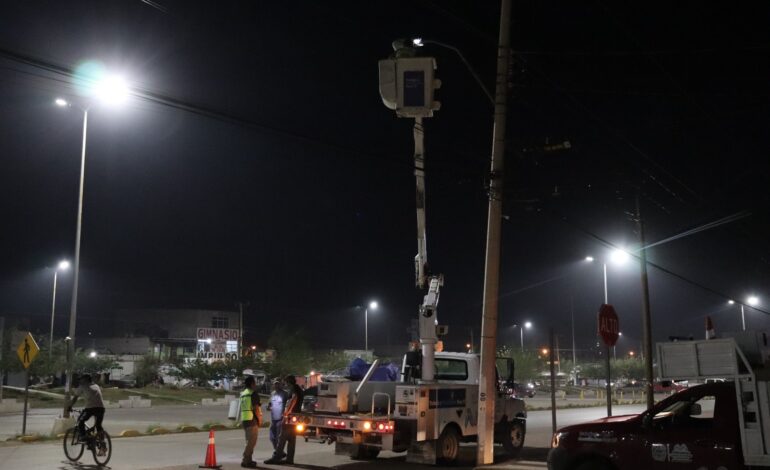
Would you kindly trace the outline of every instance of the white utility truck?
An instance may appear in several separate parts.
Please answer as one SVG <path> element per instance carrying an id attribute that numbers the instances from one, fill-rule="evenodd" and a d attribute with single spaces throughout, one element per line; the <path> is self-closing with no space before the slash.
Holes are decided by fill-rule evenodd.
<path id="1" fill-rule="evenodd" d="M 374 459 L 381 450 L 407 453 L 407 461 L 421 463 L 452 462 L 457 459 L 461 442 L 476 441 L 477 431 L 479 359 L 478 354 L 447 352 L 436 352 L 434 359 L 434 382 L 423 383 L 413 375 L 419 371 L 420 355 L 410 353 L 405 356 L 401 382 L 369 382 L 367 374 L 362 381 L 319 383 L 316 409 L 290 415 L 289 421 L 296 433 L 307 441 L 334 443 L 336 453 L 349 455 L 355 459 Z M 523 401 L 504 392 L 504 383 L 513 383 L 511 359 L 498 359 L 499 391 L 496 397 L 496 423 L 495 441 L 502 444 L 509 454 L 516 455 L 523 446 L 526 429 L 526 413 Z M 375 370 L 376 362 L 369 371 Z"/>

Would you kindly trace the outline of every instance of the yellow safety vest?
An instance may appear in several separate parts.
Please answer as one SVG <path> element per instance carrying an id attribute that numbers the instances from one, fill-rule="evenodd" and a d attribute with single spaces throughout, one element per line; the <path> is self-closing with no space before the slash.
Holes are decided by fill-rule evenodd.
<path id="1" fill-rule="evenodd" d="M 254 413 L 252 405 L 252 397 L 253 391 L 249 389 L 245 389 L 245 390 L 241 392 L 240 399 L 241 421 L 245 422 L 250 421 L 254 419 Z"/>

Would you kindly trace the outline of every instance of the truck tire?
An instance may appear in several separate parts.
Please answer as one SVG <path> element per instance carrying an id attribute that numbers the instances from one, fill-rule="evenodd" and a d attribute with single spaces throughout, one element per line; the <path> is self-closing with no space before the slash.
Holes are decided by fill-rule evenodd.
<path id="1" fill-rule="evenodd" d="M 507 423 L 503 428 L 500 439 L 507 454 L 515 458 L 521 451 L 524 445 L 526 430 L 525 423 L 520 420 L 514 420 Z"/>
<path id="2" fill-rule="evenodd" d="M 379 448 L 362 445 L 356 445 L 349 457 L 353 460 L 371 460 L 376 459 L 380 451 Z"/>
<path id="3" fill-rule="evenodd" d="M 443 464 L 453 464 L 457 459 L 459 454 L 460 444 L 460 439 L 459 434 L 453 426 L 447 426 L 443 431 L 439 437 L 436 444 L 436 455 L 437 461 Z"/>

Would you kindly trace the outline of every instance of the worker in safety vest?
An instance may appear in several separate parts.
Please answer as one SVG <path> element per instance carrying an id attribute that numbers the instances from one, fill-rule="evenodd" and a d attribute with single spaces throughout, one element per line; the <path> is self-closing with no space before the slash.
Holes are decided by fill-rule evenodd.
<path id="1" fill-rule="evenodd" d="M 257 468 L 257 464 L 253 459 L 253 452 L 257 442 L 258 434 L 262 421 L 262 415 L 259 395 L 256 391 L 256 383 L 253 376 L 249 376 L 244 381 L 245 388 L 240 395 L 240 417 L 245 432 L 246 446 L 243 455 L 241 467 L 248 468 Z"/>

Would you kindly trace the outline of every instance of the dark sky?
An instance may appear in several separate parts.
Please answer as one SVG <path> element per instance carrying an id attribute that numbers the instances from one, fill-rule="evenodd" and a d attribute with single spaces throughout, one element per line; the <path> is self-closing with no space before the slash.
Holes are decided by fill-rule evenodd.
<path id="1" fill-rule="evenodd" d="M 376 298 L 383 308 L 369 317 L 372 344 L 401 343 L 421 297 L 413 286 L 413 258 L 416 251 L 411 123 L 382 106 L 378 93 L 377 60 L 388 57 L 392 39 L 418 35 L 456 45 L 493 89 L 499 6 L 496 2 L 389 1 L 204 2 L 159 0 L 165 12 L 137 0 L 9 2 L 0 3 L 0 207 L 4 222 L 0 237 L 0 316 L 34 318 L 36 329 L 45 332 L 50 307 L 51 265 L 73 254 L 82 120 L 79 110 L 53 107 L 54 96 L 77 98 L 69 77 L 51 70 L 96 60 L 124 76 L 140 94 L 119 110 L 93 105 L 89 122 L 79 330 L 100 331 L 118 308 L 152 307 L 233 309 L 236 300 L 248 301 L 248 339 L 262 343 L 277 323 L 305 326 L 316 347 L 362 347 L 363 318 L 355 306 Z M 720 331 L 739 328 L 739 312 L 725 300 L 758 294 L 769 311 L 768 125 L 770 116 L 768 8 L 752 3 L 730 6 L 685 2 L 620 6 L 613 2 L 515 1 L 513 21 L 514 60 L 511 73 L 499 338 L 510 342 L 519 336 L 509 325 L 527 319 L 536 325 L 527 335 L 531 347 L 544 343 L 547 326 L 554 326 L 568 345 L 572 296 L 579 349 L 589 348 L 595 339 L 595 315 L 602 298 L 601 265 L 580 263 L 584 256 L 604 257 L 607 242 L 634 250 L 640 246 L 631 213 L 638 193 L 650 244 L 736 213 L 747 217 L 649 249 L 650 269 L 650 287 L 655 340 L 672 335 L 703 335 L 703 316 L 712 314 Z M 450 347 L 464 343 L 471 328 L 479 335 L 486 219 L 485 181 L 491 146 L 492 107 L 455 55 L 446 50 L 427 47 L 420 52 L 437 57 L 442 109 L 426 123 L 429 261 L 446 278 L 438 318 L 450 327 Z M 641 301 L 638 264 L 609 268 L 609 298 L 619 311 L 626 349 L 639 349 Z M 63 274 L 59 292 L 57 334 L 64 334 L 72 274 Z M 769 326 L 764 312 L 747 310 L 749 326 Z M 568 140 L 569 151 L 543 152 L 543 145 Z M 34 58 L 34 66 L 12 59 L 21 55 Z"/>

